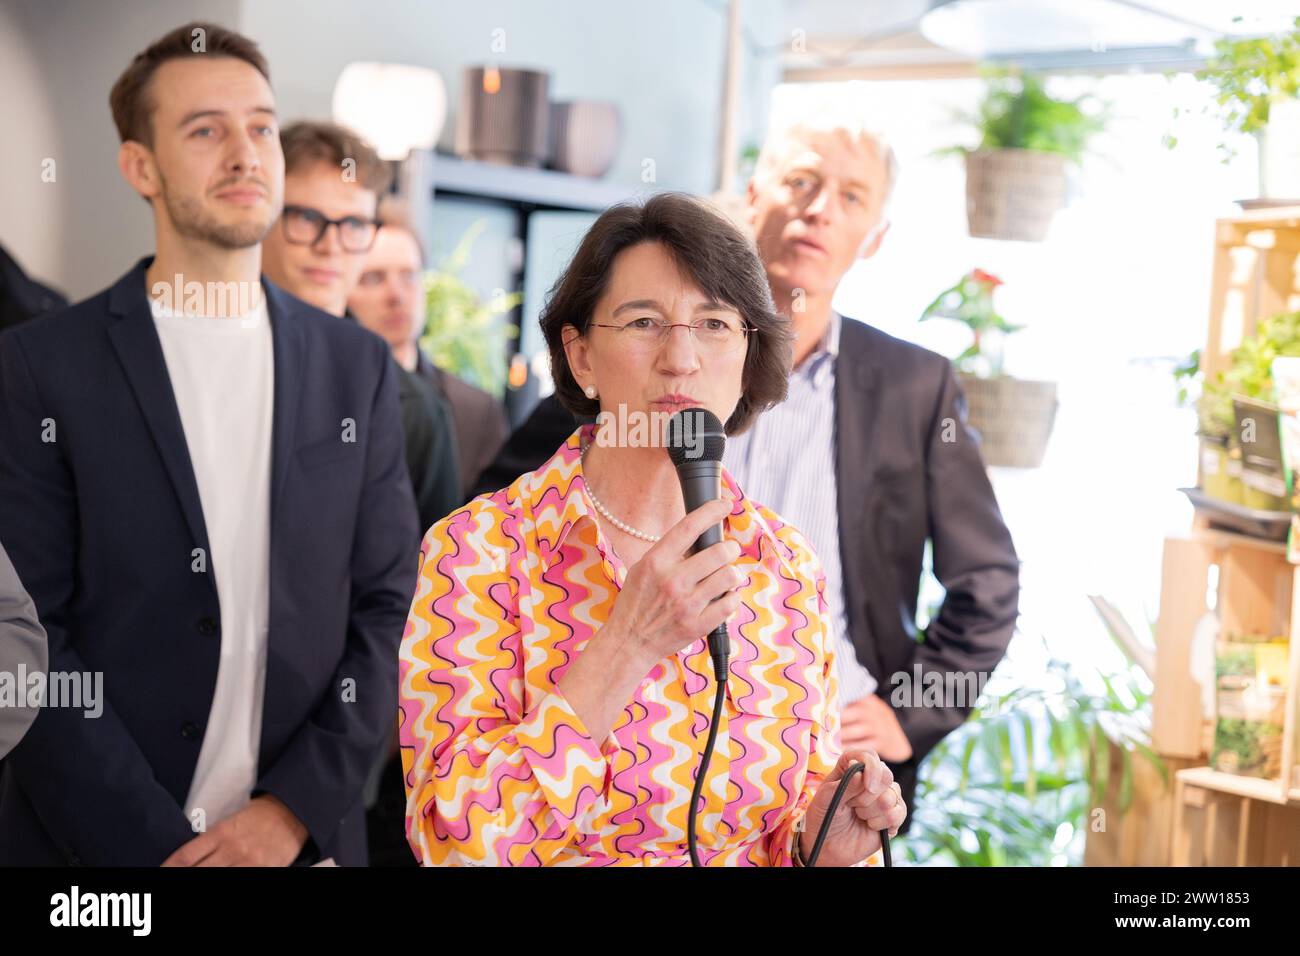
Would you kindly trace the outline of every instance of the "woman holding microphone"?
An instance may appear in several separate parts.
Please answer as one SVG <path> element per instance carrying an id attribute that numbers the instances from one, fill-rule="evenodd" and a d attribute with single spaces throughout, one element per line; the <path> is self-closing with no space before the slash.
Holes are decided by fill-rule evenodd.
<path id="1" fill-rule="evenodd" d="M 430 865 L 688 865 L 687 818 L 716 688 L 705 635 L 726 620 L 732 649 L 725 703 L 699 809 L 698 855 L 704 865 L 804 865 L 840 778 L 855 760 L 866 768 L 848 783 L 818 865 L 850 865 L 878 850 L 880 829 L 895 834 L 906 813 L 889 769 L 868 749 L 839 755 L 836 695 L 821 567 L 803 534 L 745 495 L 723 469 L 722 497 L 686 515 L 677 474 L 651 423 L 685 407 L 706 407 L 735 435 L 785 395 L 792 351 L 789 319 L 774 313 L 763 267 L 746 238 L 723 217 L 685 195 L 660 194 L 639 205 L 614 206 L 596 221 L 552 292 L 542 318 L 558 394 L 569 409 L 617 424 L 580 426 L 548 462 L 495 493 L 479 497 L 428 529 L 400 658 L 400 738 L 408 798 L 407 835 L 416 857 Z M 706 528 L 722 522 L 724 540 L 692 556 L 691 545 Z"/>

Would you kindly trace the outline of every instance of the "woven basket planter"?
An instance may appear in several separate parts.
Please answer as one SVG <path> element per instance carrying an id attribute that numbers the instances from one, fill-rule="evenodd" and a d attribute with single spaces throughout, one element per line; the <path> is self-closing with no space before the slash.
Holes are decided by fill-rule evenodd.
<path id="1" fill-rule="evenodd" d="M 1058 154 L 1019 149 L 997 149 L 966 152 L 966 190 L 969 233 L 973 237 L 1030 241 L 1042 241 L 1046 236 L 1054 215 L 1065 205 L 1066 189 L 1065 158 Z"/>
<path id="2" fill-rule="evenodd" d="M 1024 468 L 1036 468 L 1041 464 L 1053 427 L 1058 404 L 1056 383 L 1023 380 L 1003 376 L 989 379 L 959 375 L 968 404 L 968 424 L 979 434 L 984 462 L 989 466 Z"/>

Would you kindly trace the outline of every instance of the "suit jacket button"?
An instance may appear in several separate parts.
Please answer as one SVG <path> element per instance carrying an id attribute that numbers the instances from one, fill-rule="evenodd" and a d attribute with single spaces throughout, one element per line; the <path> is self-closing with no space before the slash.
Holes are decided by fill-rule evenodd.
<path id="1" fill-rule="evenodd" d="M 199 729 L 197 725 L 190 721 L 186 721 L 181 726 L 180 732 L 182 737 L 188 740 L 195 740 L 199 735 Z"/>
<path id="2" fill-rule="evenodd" d="M 213 617 L 205 616 L 197 621 L 197 628 L 200 634 L 207 636 L 212 636 L 216 634 L 218 630 L 217 623 Z"/>

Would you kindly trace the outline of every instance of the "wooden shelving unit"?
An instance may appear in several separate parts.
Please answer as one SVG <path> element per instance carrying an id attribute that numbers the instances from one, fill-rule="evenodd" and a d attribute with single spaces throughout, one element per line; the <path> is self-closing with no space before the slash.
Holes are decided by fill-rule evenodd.
<path id="1" fill-rule="evenodd" d="M 552 170 L 518 167 L 468 160 L 444 154 L 434 154 L 429 158 L 435 195 L 456 196 L 473 199 L 494 201 L 530 211 L 546 210 L 600 212 L 609 206 L 633 197 L 636 191 L 616 182 L 573 175 Z"/>
<path id="2" fill-rule="evenodd" d="M 1269 781 L 1218 772 L 1208 767 L 1180 770 L 1176 775 L 1170 864 L 1178 866 L 1300 866 L 1300 791 L 1292 791 L 1289 800 L 1282 792 L 1279 781 Z"/>
<path id="3" fill-rule="evenodd" d="M 438 198 L 460 199 L 489 204 L 509 210 L 514 217 L 518 257 L 511 270 L 510 291 L 525 290 L 525 271 L 529 261 L 530 217 L 538 212 L 570 212 L 596 214 L 617 203 L 645 197 L 660 189 L 652 184 L 630 185 L 615 181 L 579 176 L 553 170 L 517 167 L 463 159 L 426 150 L 413 152 L 403 166 L 407 182 L 403 190 L 413 197 L 427 197 L 436 206 Z M 504 400 L 512 427 L 519 425 L 538 401 L 538 383 L 528 374 L 523 384 L 508 388 Z M 509 354 L 501 355 L 501 361 L 509 365 L 515 350 L 525 342 L 521 334 L 509 344 Z M 523 306 L 516 306 L 508 320 L 522 334 Z"/>
<path id="4" fill-rule="evenodd" d="M 1151 738 L 1168 771 L 1168 781 L 1141 759 L 1132 761 L 1135 774 L 1131 803 L 1123 810 L 1116 782 L 1120 756 L 1112 751 L 1110 786 L 1100 806 L 1106 825 L 1088 834 L 1086 865 L 1300 865 L 1300 599 L 1300 566 L 1289 562 L 1286 544 L 1215 528 L 1199 513 L 1187 532 L 1165 538 L 1156 644 Z M 1214 726 L 1202 716 L 1202 687 L 1190 670 L 1194 630 L 1213 606 L 1223 634 L 1282 634 L 1289 639 L 1288 681 L 1280 773 L 1272 780 L 1220 772 L 1208 766 Z M 1201 368 L 1210 376 L 1228 367 L 1231 353 L 1262 319 L 1284 311 L 1300 311 L 1300 206 L 1253 210 L 1215 222 L 1215 249 L 1207 343 L 1201 354 Z"/>
<path id="5" fill-rule="evenodd" d="M 1300 760 L 1297 755 L 1300 700 L 1300 568 L 1288 560 L 1286 545 L 1213 528 L 1200 514 L 1188 533 L 1167 538 L 1164 547 L 1161 600 L 1156 636 L 1156 668 L 1152 730 L 1153 747 L 1173 765 L 1171 813 L 1148 824 L 1170 827 L 1169 858 L 1142 861 L 1159 865 L 1300 865 Z M 1289 673 L 1280 774 L 1275 780 L 1219 772 L 1207 766 L 1214 730 L 1201 713 L 1202 688 L 1189 668 L 1193 631 L 1214 602 L 1222 634 L 1284 634 L 1289 640 Z M 1201 358 L 1202 369 L 1210 376 L 1228 367 L 1231 351 L 1252 333 L 1258 321 L 1279 312 L 1300 310 L 1300 207 L 1254 210 L 1216 222 L 1214 267 L 1207 343 Z"/>

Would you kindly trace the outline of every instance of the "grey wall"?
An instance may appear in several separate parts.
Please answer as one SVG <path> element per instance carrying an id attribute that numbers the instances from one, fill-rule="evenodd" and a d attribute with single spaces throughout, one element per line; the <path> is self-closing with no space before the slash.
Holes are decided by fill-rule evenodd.
<path id="1" fill-rule="evenodd" d="M 58 179 L 54 189 L 40 182 L 39 173 L 0 183 L 0 238 L 19 259 L 76 300 L 103 288 L 153 248 L 152 217 L 148 206 L 124 183 L 116 167 L 118 141 L 108 106 L 108 92 L 118 75 L 148 42 L 187 20 L 202 17 L 229 26 L 238 25 L 239 0 L 9 0 L 3 9 L 19 24 L 21 45 L 40 74 L 5 90 L 2 129 L 19 131 L 12 138 L 22 155 L 15 161 L 28 165 L 32 154 L 56 158 Z M 53 123 L 37 123 L 30 129 L 9 116 L 15 101 L 35 104 Z M 49 243 L 55 246 L 53 258 L 37 269 Z"/>
<path id="2" fill-rule="evenodd" d="M 0 92 L 0 128 L 5 131 L 5 146 L 0 151 L 0 240 L 30 274 L 48 281 L 62 281 L 60 240 L 64 189 L 57 160 L 53 170 L 55 182 L 42 182 L 44 160 L 63 156 L 62 143 L 49 87 L 42 81 L 41 67 L 30 40 L 33 28 L 26 5 L 9 3 L 0 5 Z"/>
<path id="3" fill-rule="evenodd" d="M 194 17 L 239 29 L 259 42 L 267 55 L 282 117 L 328 117 L 337 72 L 350 60 L 373 59 L 429 65 L 442 72 L 455 110 L 461 66 L 494 59 L 502 65 L 536 66 L 552 72 L 552 98 L 592 97 L 615 100 L 625 112 L 625 144 L 610 178 L 636 185 L 645 157 L 655 161 L 659 186 L 705 193 L 715 189 L 726 14 L 723 0 L 660 0 L 651 4 L 622 0 L 503 0 L 470 4 L 426 0 L 0 0 L 0 127 L 9 135 L 0 156 L 0 239 L 28 269 L 78 299 L 99 290 L 153 249 L 151 213 L 122 180 L 116 168 L 117 139 L 107 105 L 108 90 L 134 54 L 161 34 Z M 779 59 L 773 51 L 755 51 L 781 43 L 780 0 L 746 0 L 747 52 L 742 90 L 741 146 L 760 138 L 767 117 L 769 92 L 779 79 Z M 40 183 L 40 162 L 47 157 L 56 159 L 57 182 Z M 505 53 L 491 52 L 492 30 L 504 29 Z"/>
<path id="4" fill-rule="evenodd" d="M 626 141 L 609 179 L 638 183 L 643 158 L 654 158 L 660 186 L 706 193 L 716 186 L 715 156 L 718 142 L 726 15 L 722 0 L 545 0 L 501 0 L 473 3 L 444 0 L 281 0 L 244 3 L 242 28 L 261 43 L 270 60 L 280 110 L 286 118 L 329 116 L 333 84 L 344 64 L 354 60 L 387 60 L 437 68 L 447 86 L 451 111 L 444 140 L 449 146 L 459 99 L 461 68 L 488 63 L 544 69 L 551 73 L 551 99 L 596 98 L 619 102 L 624 114 Z M 767 93 L 779 80 L 779 59 L 772 54 L 760 60 L 750 57 L 743 87 L 746 94 L 744 113 L 751 139 L 766 121 Z M 748 24 L 755 41 L 780 43 L 780 0 L 745 0 Z M 494 30 L 501 29 L 506 52 L 493 53 Z"/>

